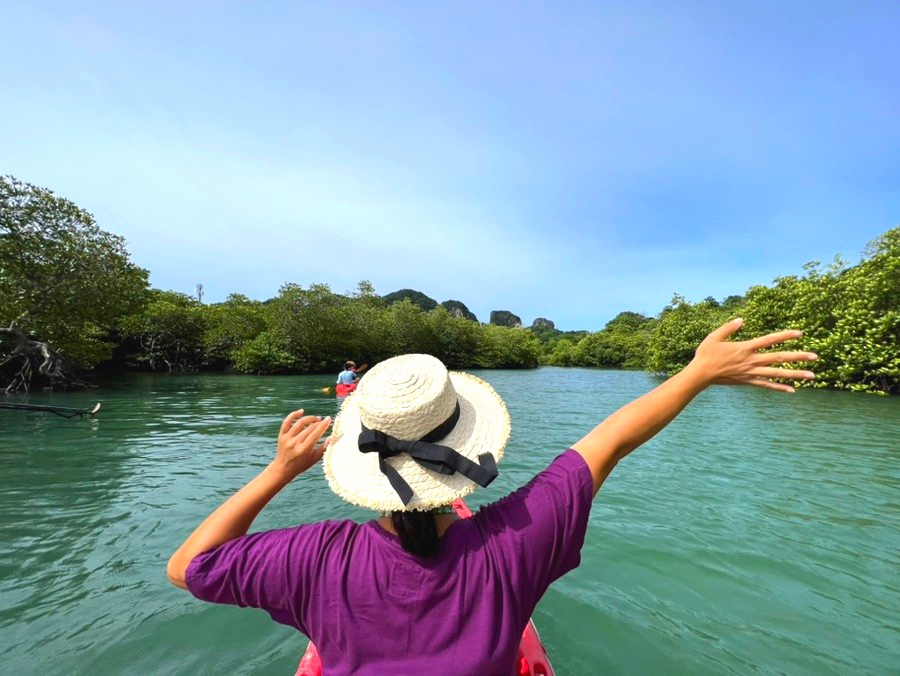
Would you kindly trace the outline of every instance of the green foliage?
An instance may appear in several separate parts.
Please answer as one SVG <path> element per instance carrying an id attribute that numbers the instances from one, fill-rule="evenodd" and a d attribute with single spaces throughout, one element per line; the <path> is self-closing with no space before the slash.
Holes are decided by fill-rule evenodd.
<path id="1" fill-rule="evenodd" d="M 52 192 L 9 177 L 0 177 L 0 326 L 13 326 L 35 339 L 47 342 L 75 367 L 88 368 L 110 355 L 114 344 L 107 338 L 120 318 L 140 306 L 146 295 L 149 273 L 130 262 L 123 238 L 99 229 L 91 215 L 68 200 L 55 196 Z"/>
<path id="2" fill-rule="evenodd" d="M 204 306 L 205 322 L 206 326 L 203 336 L 204 367 L 219 369 L 227 368 L 235 359 L 235 352 L 262 333 L 266 328 L 266 310 L 262 304 L 239 294 L 231 294 L 224 303 Z"/>
<path id="3" fill-rule="evenodd" d="M 576 363 L 586 366 L 612 368 L 641 368 L 644 362 L 648 337 L 647 332 L 603 331 L 592 334 L 581 340 L 575 348 L 573 355 Z"/>
<path id="4" fill-rule="evenodd" d="M 393 310 L 393 306 L 385 308 L 373 293 L 364 292 L 348 297 L 333 293 L 327 285 L 314 285 L 305 290 L 295 284 L 288 284 L 271 304 L 274 314 L 274 324 L 278 334 L 285 337 L 290 353 L 295 356 L 297 369 L 303 372 L 328 372 L 340 369 L 347 359 L 360 358 L 364 361 L 373 361 L 395 353 L 397 327 L 391 317 L 392 313 L 401 315 L 403 310 Z M 422 312 L 408 301 L 401 304 L 404 308 L 410 307 L 417 312 Z"/>
<path id="5" fill-rule="evenodd" d="M 805 275 L 778 277 L 771 286 L 755 286 L 744 297 L 730 296 L 720 305 L 709 299 L 694 305 L 677 296 L 661 314 L 648 344 L 647 367 L 656 372 L 672 373 L 686 365 L 699 341 L 711 330 L 739 313 L 746 322 L 739 337 L 764 334 L 792 328 L 804 331 L 802 339 L 790 344 L 790 349 L 813 351 L 819 355 L 819 361 L 803 366 L 817 373 L 817 380 L 797 386 L 826 387 L 887 394 L 900 392 L 900 228 L 893 228 L 872 242 L 859 265 L 849 267 L 838 257 L 827 267 L 815 261 L 804 266 Z"/>
<path id="6" fill-rule="evenodd" d="M 236 371 L 243 373 L 264 375 L 268 374 L 287 373 L 299 370 L 296 361 L 287 348 L 286 341 L 274 333 L 268 331 L 264 331 L 254 338 L 244 343 L 232 352 L 233 364 Z"/>
<path id="7" fill-rule="evenodd" d="M 643 314 L 631 311 L 623 311 L 607 323 L 603 330 L 606 331 L 620 333 L 630 333 L 642 330 L 646 330 L 648 324 L 651 320 Z"/>
<path id="8" fill-rule="evenodd" d="M 123 335 L 137 343 L 140 349 L 131 357 L 135 362 L 146 366 L 153 370 L 180 371 L 192 371 L 200 369 L 204 362 L 204 335 L 208 327 L 207 314 L 199 302 L 184 294 L 168 291 L 153 290 L 150 294 L 150 300 L 140 312 L 125 318 L 122 322 Z"/>
<path id="9" fill-rule="evenodd" d="M 0 176 L 0 338 L 0 363 L 28 339 L 43 341 L 77 367 L 90 367 L 110 355 L 116 339 L 123 341 L 118 353 L 128 352 L 132 363 L 155 370 L 223 369 L 249 373 L 307 373 L 339 370 L 346 359 L 373 363 L 405 352 L 433 353 L 451 368 L 531 368 L 541 363 L 569 366 L 640 368 L 670 374 L 686 366 L 699 342 L 715 327 L 738 314 L 745 318 L 744 336 L 800 327 L 805 334 L 795 347 L 819 353 L 814 386 L 884 393 L 900 393 L 900 227 L 888 231 L 869 245 L 860 264 L 849 267 L 837 257 L 831 265 L 807 264 L 804 275 L 778 277 L 771 286 L 753 286 L 745 296 L 731 295 L 720 302 L 711 296 L 694 305 L 678 295 L 654 320 L 636 312 L 621 312 L 599 332 L 561 332 L 547 320 L 536 320 L 531 329 L 522 329 L 520 318 L 508 311 L 492 311 L 490 324 L 481 326 L 463 303 L 451 299 L 440 305 L 421 292 L 406 288 L 380 298 L 367 280 L 349 295 L 336 294 L 326 285 L 285 284 L 274 299 L 260 303 L 235 294 L 222 303 L 205 306 L 184 294 L 147 289 L 147 272 L 130 263 L 123 239 L 99 229 L 89 213 L 46 190 Z"/>
<path id="10" fill-rule="evenodd" d="M 664 309 L 654 327 L 647 344 L 646 355 L 646 367 L 653 372 L 670 374 L 681 370 L 693 357 L 695 349 L 707 334 L 730 318 L 729 312 L 716 303 L 705 301 L 691 305 L 683 297 L 676 295 L 669 306 Z"/>
<path id="11" fill-rule="evenodd" d="M 533 335 L 540 343 L 542 352 L 540 358 L 540 362 L 547 365 L 570 366 L 585 365 L 578 362 L 574 350 L 578 341 L 588 335 L 588 331 L 572 331 L 564 332 L 550 326 L 541 324 L 533 325 L 526 330 Z"/>
<path id="12" fill-rule="evenodd" d="M 527 329 L 536 337 L 546 350 L 552 347 L 550 343 L 555 343 L 564 333 L 556 328 L 552 328 L 540 326 L 532 326 Z"/>
<path id="13" fill-rule="evenodd" d="M 488 324 L 482 326 L 475 354 L 475 365 L 482 368 L 535 368 L 540 364 L 541 348 L 540 342 L 526 329 L 505 327 Z"/>
<path id="14" fill-rule="evenodd" d="M 576 344 L 565 337 L 555 341 L 549 352 L 545 352 L 543 363 L 565 367 L 572 366 L 581 366 L 586 365 L 579 355 Z"/>
<path id="15" fill-rule="evenodd" d="M 838 352 L 842 362 L 834 385 L 845 388 L 890 394 L 900 392 L 900 227 L 888 231 L 871 243 L 866 252 L 867 258 L 842 278 L 844 309 L 834 327 L 832 342 L 839 347 Z"/>
<path id="16" fill-rule="evenodd" d="M 435 351 L 436 343 L 427 318 L 427 313 L 407 299 L 390 305 L 386 317 L 390 333 L 389 344 L 392 353 L 397 354 L 414 353 L 418 352 L 431 354 Z"/>
<path id="17" fill-rule="evenodd" d="M 602 331 L 592 333 L 584 332 L 562 332 L 544 327 L 532 327 L 531 330 L 543 345 L 542 363 L 561 366 L 582 366 L 612 368 L 643 368 L 647 343 L 654 320 L 639 313 L 627 311 L 619 314 L 606 325 Z"/>
<path id="18" fill-rule="evenodd" d="M 754 287 L 748 293 L 744 315 L 747 334 L 767 332 L 796 327 L 804 331 L 804 337 L 795 344 L 798 349 L 815 351 L 820 359 L 809 367 L 818 374 L 811 386 L 890 394 L 900 392 L 900 228 L 894 228 L 870 243 L 860 264 L 849 268 L 838 258 L 825 269 L 817 262 L 807 263 L 805 277 L 779 277 L 772 287 Z"/>
<path id="19" fill-rule="evenodd" d="M 438 357 L 448 368 L 462 369 L 475 363 L 475 358 L 481 326 L 473 321 L 452 315 L 445 307 L 439 307 L 428 313 L 428 324 L 434 344 L 434 356 Z"/>
<path id="20" fill-rule="evenodd" d="M 207 367 L 231 369 L 243 373 L 318 373 L 339 370 L 346 359 L 372 363 L 400 354 L 416 352 L 436 355 L 449 368 L 466 368 L 492 363 L 504 369 L 537 366 L 540 351 L 538 341 L 507 328 L 483 338 L 487 327 L 455 316 L 440 305 L 427 313 L 407 298 L 386 306 L 367 282 L 363 282 L 355 293 L 345 296 L 332 292 L 326 285 L 315 285 L 305 289 L 295 284 L 285 284 L 277 297 L 266 303 L 258 303 L 239 296 L 232 296 L 224 303 L 202 308 L 206 322 L 203 334 L 203 364 Z"/>

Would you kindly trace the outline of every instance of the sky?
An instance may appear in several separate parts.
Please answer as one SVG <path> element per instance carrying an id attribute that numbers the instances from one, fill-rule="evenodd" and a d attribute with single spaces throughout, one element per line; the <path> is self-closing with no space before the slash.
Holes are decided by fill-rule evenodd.
<path id="1" fill-rule="evenodd" d="M 335 292 L 350 292 L 365 278 L 382 294 L 413 287 L 440 301 L 460 299 L 484 322 L 495 308 L 513 311 L 528 325 L 537 317 L 550 318 L 561 330 L 598 329 L 623 309 L 656 315 L 677 292 L 692 301 L 738 294 L 783 275 L 800 274 L 807 260 L 829 261 L 838 253 L 853 264 L 869 241 L 900 222 L 900 1 L 597 2 L 15 2 L 0 0 L 0 172 L 54 191 L 92 213 L 102 229 L 124 236 L 133 261 L 150 270 L 154 287 L 190 293 L 202 282 L 207 303 L 221 301 L 231 292 L 270 299 L 283 283 L 328 283 Z"/>

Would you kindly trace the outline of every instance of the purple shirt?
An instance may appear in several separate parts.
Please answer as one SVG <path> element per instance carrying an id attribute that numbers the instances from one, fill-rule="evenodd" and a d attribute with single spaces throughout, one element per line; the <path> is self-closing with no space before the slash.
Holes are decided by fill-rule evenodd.
<path id="1" fill-rule="evenodd" d="M 453 522 L 442 538 L 438 556 L 422 560 L 403 550 L 397 537 L 382 529 L 376 522 L 328 521 L 243 536 L 193 558 L 186 572 L 187 588 L 200 600 L 266 609 L 277 622 L 295 627 L 316 643 L 326 674 L 512 674 L 520 637 L 538 601 L 553 581 L 578 566 L 593 495 L 592 475 L 582 457 L 570 448 L 522 489 L 480 510 L 472 518 Z"/>

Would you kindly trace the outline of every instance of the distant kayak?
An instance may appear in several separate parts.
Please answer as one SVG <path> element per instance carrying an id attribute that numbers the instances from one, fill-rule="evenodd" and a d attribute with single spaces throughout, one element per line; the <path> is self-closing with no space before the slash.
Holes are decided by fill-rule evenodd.
<path id="1" fill-rule="evenodd" d="M 343 398 L 347 396 L 354 391 L 358 387 L 356 382 L 349 384 L 345 384 L 341 383 L 337 384 L 335 388 L 336 396 L 339 398 Z"/>
<path id="2" fill-rule="evenodd" d="M 542 643 L 532 620 L 529 620 L 522 636 L 515 665 L 514 676 L 555 676 L 555 672 L 550 664 L 548 655 Z M 322 676 L 323 671 L 320 657 L 314 644 L 310 642 L 306 651 L 299 663 L 295 676 Z M 453 509 L 461 519 L 471 517 L 472 513 L 462 499 L 452 502 Z M 355 384 L 347 386 L 351 390 L 356 388 Z"/>

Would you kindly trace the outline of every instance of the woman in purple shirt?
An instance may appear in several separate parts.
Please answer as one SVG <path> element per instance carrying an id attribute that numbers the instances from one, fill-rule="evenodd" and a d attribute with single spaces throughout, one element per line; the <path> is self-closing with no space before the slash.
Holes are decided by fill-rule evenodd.
<path id="1" fill-rule="evenodd" d="M 297 628 L 316 643 L 326 674 L 512 674 L 520 637 L 534 608 L 550 584 L 579 564 L 592 499 L 617 462 L 662 430 L 694 397 L 711 384 L 749 384 L 789 393 L 794 389 L 771 378 L 801 380 L 814 377 L 812 372 L 772 367 L 779 363 L 815 360 L 817 355 L 803 352 L 759 352 L 801 335 L 790 330 L 746 341 L 727 340 L 742 324 L 735 319 L 708 335 L 684 370 L 606 419 L 519 490 L 462 521 L 447 509 L 451 502 L 494 480 L 509 433 L 509 418 L 502 400 L 486 382 L 465 373 L 448 373 L 439 361 L 426 355 L 405 355 L 378 364 L 343 406 L 328 442 L 319 443 L 332 421 L 294 411 L 282 423 L 274 461 L 205 520 L 171 557 L 167 570 L 171 582 L 203 600 L 265 609 L 277 621 Z M 382 513 L 371 522 L 329 521 L 247 535 L 254 518 L 286 484 L 324 458 L 324 471 L 333 491 L 350 502 Z"/>

